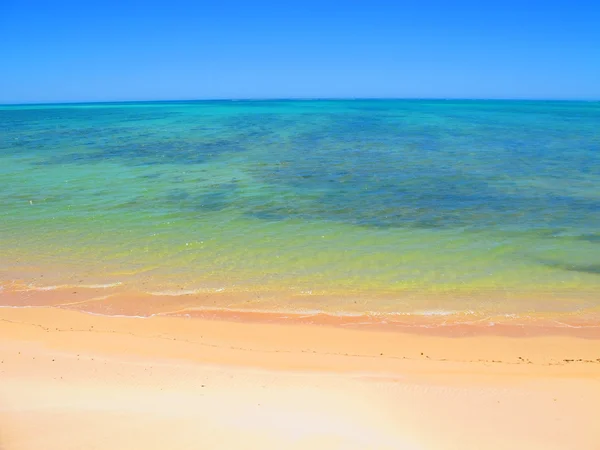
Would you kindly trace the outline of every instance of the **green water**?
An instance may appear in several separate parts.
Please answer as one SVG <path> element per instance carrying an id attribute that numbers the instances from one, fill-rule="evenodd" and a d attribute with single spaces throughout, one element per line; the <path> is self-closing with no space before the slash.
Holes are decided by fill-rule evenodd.
<path id="1" fill-rule="evenodd" d="M 179 293 L 199 290 L 330 294 L 337 299 L 329 305 L 323 298 L 306 303 L 324 310 L 344 310 L 351 299 L 370 299 L 366 308 L 391 312 L 418 310 L 420 297 L 444 293 L 466 301 L 452 305 L 436 304 L 437 309 L 481 309 L 504 312 L 577 311 L 600 305 L 600 188 L 600 102 L 399 101 L 359 101 L 241 101 L 25 106 L 0 107 L 0 276 L 6 290 L 17 280 L 33 287 L 121 283 L 125 287 L 146 292 Z M 511 292 L 532 295 L 531 304 L 511 299 Z M 307 305 L 281 304 L 284 309 Z"/>

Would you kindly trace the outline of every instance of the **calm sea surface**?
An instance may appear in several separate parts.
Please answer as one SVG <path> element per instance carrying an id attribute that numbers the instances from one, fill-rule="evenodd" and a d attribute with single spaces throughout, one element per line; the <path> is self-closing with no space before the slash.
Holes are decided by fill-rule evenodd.
<path id="1" fill-rule="evenodd" d="M 0 296 L 25 302 L 53 289 L 112 289 L 161 297 L 164 303 L 185 301 L 185 307 L 203 306 L 290 311 L 324 311 L 332 313 L 533 315 L 557 313 L 597 319 L 600 306 L 600 102 L 323 100 L 319 101 L 231 101 L 21 106 L 0 106 Z"/>

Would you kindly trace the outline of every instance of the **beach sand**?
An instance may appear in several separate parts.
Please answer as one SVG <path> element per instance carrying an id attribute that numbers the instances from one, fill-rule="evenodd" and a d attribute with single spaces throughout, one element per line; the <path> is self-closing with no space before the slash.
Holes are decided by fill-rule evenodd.
<path id="1" fill-rule="evenodd" d="M 143 449 L 421 449 L 600 450 L 600 340 L 564 336 L 513 337 L 486 335 L 456 337 L 332 326 L 172 317 L 135 318 L 102 316 L 55 308 L 35 307 L 27 308 L 0 308 L 0 450 Z"/>

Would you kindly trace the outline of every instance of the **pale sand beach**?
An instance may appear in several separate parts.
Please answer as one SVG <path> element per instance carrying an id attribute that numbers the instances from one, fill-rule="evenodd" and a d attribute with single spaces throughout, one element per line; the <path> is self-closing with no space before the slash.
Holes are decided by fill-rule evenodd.
<path id="1" fill-rule="evenodd" d="M 100 316 L 54 308 L 0 308 L 0 450 L 141 449 L 451 449 L 596 450 L 600 448 L 600 341 L 566 336 L 506 337 L 501 336 L 445 337 L 315 325 L 238 322 L 170 317 L 134 318 Z"/>

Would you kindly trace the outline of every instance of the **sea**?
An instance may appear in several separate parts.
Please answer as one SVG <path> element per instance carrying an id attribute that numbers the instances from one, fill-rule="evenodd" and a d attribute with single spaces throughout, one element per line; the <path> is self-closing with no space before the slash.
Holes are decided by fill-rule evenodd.
<path id="1" fill-rule="evenodd" d="M 54 306 L 102 314 L 146 316 L 156 315 L 259 314 L 288 318 L 333 317 L 355 323 L 396 323 L 435 326 L 462 323 L 527 325 L 533 323 L 565 328 L 600 326 L 600 102 L 548 101 L 412 100 L 356 100 L 241 100 L 25 105 L 0 106 L 0 305 L 13 307 Z"/>

